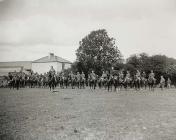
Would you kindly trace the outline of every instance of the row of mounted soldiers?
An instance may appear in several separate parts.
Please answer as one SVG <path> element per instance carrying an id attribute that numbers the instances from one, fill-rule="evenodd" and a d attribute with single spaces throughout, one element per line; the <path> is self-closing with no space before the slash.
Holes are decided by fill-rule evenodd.
<path id="1" fill-rule="evenodd" d="M 8 80 L 8 86 L 11 88 L 17 88 L 17 89 L 26 87 L 35 88 L 33 87 L 45 88 L 49 87 L 51 89 L 50 90 L 55 88 L 58 86 L 61 88 L 66 88 L 71 87 L 72 89 L 77 88 L 84 88 L 88 86 L 92 89 L 96 89 L 96 87 L 103 88 L 107 89 L 108 91 L 111 90 L 119 90 L 123 88 L 127 89 L 130 88 L 134 88 L 137 90 L 149 87 L 150 90 L 154 90 L 156 86 L 156 81 L 154 72 L 151 69 L 151 71 L 148 75 L 144 72 L 136 71 L 136 74 L 132 75 L 131 75 L 129 71 L 123 72 L 125 71 L 120 71 L 116 74 L 112 74 L 108 72 L 103 71 L 101 76 L 97 75 L 93 70 L 92 72 L 88 74 L 87 79 L 85 73 L 83 72 L 79 73 L 78 71 L 75 75 L 72 71 L 68 74 L 62 72 L 58 74 L 57 74 L 53 67 L 48 72 L 44 74 L 40 74 L 40 75 L 36 73 L 26 74 L 21 72 L 19 73 L 12 73 L 14 74 L 9 73 Z M 170 88 L 171 82 L 170 78 L 166 79 L 161 75 L 159 84 L 162 89 L 166 87 Z"/>

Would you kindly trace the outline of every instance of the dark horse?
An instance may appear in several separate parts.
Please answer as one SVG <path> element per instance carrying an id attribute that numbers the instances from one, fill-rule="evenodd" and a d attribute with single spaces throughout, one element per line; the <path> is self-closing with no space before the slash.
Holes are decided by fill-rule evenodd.
<path id="1" fill-rule="evenodd" d="M 135 74 L 134 79 L 134 86 L 136 90 L 140 90 L 141 80 L 141 78 L 136 76 Z"/>
<path id="2" fill-rule="evenodd" d="M 56 83 L 56 79 L 55 75 L 53 75 L 49 74 L 48 79 L 48 84 L 51 92 L 51 89 L 54 90 L 56 84 L 54 83 Z"/>
<path id="3" fill-rule="evenodd" d="M 85 86 L 85 78 L 81 76 L 80 79 L 80 88 L 83 88 L 84 90 Z"/>
<path id="4" fill-rule="evenodd" d="M 90 89 L 96 89 L 97 80 L 95 76 L 93 76 L 89 75 L 89 85 Z"/>
<path id="5" fill-rule="evenodd" d="M 148 82 L 147 78 L 143 77 L 141 77 L 141 88 L 142 88 L 146 89 L 147 87 Z"/>
<path id="6" fill-rule="evenodd" d="M 151 77 L 148 78 L 148 82 L 149 90 L 150 90 L 154 91 L 155 83 L 156 83 L 156 79 Z"/>
<path id="7" fill-rule="evenodd" d="M 74 89 L 76 84 L 76 81 L 75 76 L 71 76 L 70 75 L 69 80 L 71 84 L 71 88 Z"/>
<path id="8" fill-rule="evenodd" d="M 132 85 L 131 87 L 132 79 L 131 78 L 126 76 L 124 80 L 124 87 L 126 90 L 130 87 L 131 89 Z"/>
<path id="9" fill-rule="evenodd" d="M 108 91 L 110 91 L 111 90 L 112 92 L 112 87 L 114 84 L 114 80 L 112 75 L 108 75 L 108 79 L 107 83 Z"/>

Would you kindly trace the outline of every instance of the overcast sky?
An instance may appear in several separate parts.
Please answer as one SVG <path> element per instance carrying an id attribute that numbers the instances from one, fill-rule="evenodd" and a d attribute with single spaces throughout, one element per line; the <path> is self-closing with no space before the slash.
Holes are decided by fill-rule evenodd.
<path id="1" fill-rule="evenodd" d="M 78 47 L 79 41 L 93 30 L 100 29 L 102 28 L 107 30 L 110 36 L 116 38 L 117 45 L 125 58 L 126 58 L 132 54 L 137 53 L 145 52 L 150 55 L 157 54 L 165 54 L 168 56 L 176 58 L 176 0 L 0 0 L 0 61 L 30 60 L 34 60 L 47 55 L 49 52 L 53 52 L 57 55 L 72 61 L 76 60 L 75 51 Z"/>

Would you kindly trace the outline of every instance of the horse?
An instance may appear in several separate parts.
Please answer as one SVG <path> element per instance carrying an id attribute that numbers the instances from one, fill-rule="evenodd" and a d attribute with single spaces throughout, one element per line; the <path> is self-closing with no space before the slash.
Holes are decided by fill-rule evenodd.
<path id="1" fill-rule="evenodd" d="M 155 83 L 156 83 L 156 79 L 151 77 L 148 78 L 148 82 L 149 90 L 150 90 L 154 91 Z"/>
<path id="2" fill-rule="evenodd" d="M 104 79 L 103 77 L 99 77 L 97 81 L 98 83 L 99 89 L 101 89 L 103 85 Z"/>
<path id="3" fill-rule="evenodd" d="M 141 77 L 141 88 L 145 88 L 146 90 L 148 82 L 148 81 L 145 77 Z"/>
<path id="4" fill-rule="evenodd" d="M 77 77 L 75 79 L 77 88 L 80 88 L 80 82 L 81 78 L 80 74 L 75 76 Z"/>
<path id="5" fill-rule="evenodd" d="M 131 87 L 131 83 L 132 79 L 131 78 L 126 76 L 124 79 L 123 84 L 125 89 L 128 89 L 128 87 Z"/>
<path id="6" fill-rule="evenodd" d="M 14 81 L 14 86 L 18 91 L 20 87 L 20 77 L 19 76 L 15 76 Z"/>
<path id="7" fill-rule="evenodd" d="M 134 77 L 134 81 L 133 81 L 135 89 L 138 90 L 140 90 L 141 85 L 140 87 L 141 83 L 141 78 L 135 75 Z"/>
<path id="8" fill-rule="evenodd" d="M 73 88 L 74 90 L 76 83 L 76 81 L 75 76 L 70 76 L 69 80 L 70 80 L 72 90 Z"/>
<path id="9" fill-rule="evenodd" d="M 8 83 L 9 88 L 12 89 L 13 88 L 14 90 L 15 86 L 15 82 L 14 78 L 13 78 L 9 80 Z"/>
<path id="10" fill-rule="evenodd" d="M 119 77 L 119 81 L 118 79 L 119 83 L 119 89 L 121 90 L 124 85 L 124 81 L 123 77 Z"/>
<path id="11" fill-rule="evenodd" d="M 119 86 L 119 79 L 117 75 L 114 75 L 113 79 L 114 91 L 116 91 Z"/>
<path id="12" fill-rule="evenodd" d="M 64 80 L 64 84 L 66 88 L 69 86 L 69 76 L 65 76 Z"/>
<path id="13" fill-rule="evenodd" d="M 159 83 L 161 90 L 163 90 L 165 86 L 166 83 L 164 78 L 165 77 L 161 76 L 160 83 Z"/>
<path id="14" fill-rule="evenodd" d="M 34 87 L 35 79 L 35 78 L 32 74 L 30 77 L 29 75 L 28 84 L 29 82 L 29 87 L 32 88 Z"/>
<path id="15" fill-rule="evenodd" d="M 113 81 L 114 83 L 113 77 L 114 76 L 110 75 L 108 77 L 107 83 L 108 91 L 112 90 L 110 91 L 112 91 Z"/>
<path id="16" fill-rule="evenodd" d="M 51 73 L 48 77 L 48 84 L 51 92 L 51 89 L 54 90 L 56 81 L 56 79 L 55 75 L 51 75 Z"/>
<path id="17" fill-rule="evenodd" d="M 42 87 L 45 88 L 48 86 L 48 79 L 50 79 L 46 76 L 44 76 L 42 80 Z"/>
<path id="18" fill-rule="evenodd" d="M 96 76 L 89 75 L 89 85 L 90 89 L 96 89 L 97 80 Z"/>
<path id="19" fill-rule="evenodd" d="M 65 78 L 62 74 L 60 77 L 59 75 L 59 83 L 61 88 L 64 88 L 64 82 Z"/>
<path id="20" fill-rule="evenodd" d="M 80 79 L 80 88 L 85 88 L 85 77 L 81 76 Z"/>

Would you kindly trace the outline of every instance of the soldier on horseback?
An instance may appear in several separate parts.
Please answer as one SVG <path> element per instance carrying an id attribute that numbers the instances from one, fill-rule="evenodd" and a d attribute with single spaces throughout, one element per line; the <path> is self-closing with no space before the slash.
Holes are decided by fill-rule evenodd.
<path id="1" fill-rule="evenodd" d="M 105 72 L 103 71 L 101 78 L 101 86 L 104 86 L 106 89 L 107 83 L 107 72 Z"/>
<path id="2" fill-rule="evenodd" d="M 113 75 L 110 73 L 108 73 L 107 76 L 107 83 L 108 91 L 112 90 L 110 91 L 112 91 L 113 81 L 114 83 L 113 79 Z"/>
<path id="3" fill-rule="evenodd" d="M 119 74 L 119 79 L 120 89 L 123 87 L 124 83 L 124 75 L 123 71 L 120 71 Z"/>
<path id="4" fill-rule="evenodd" d="M 80 84 L 81 76 L 79 72 L 77 72 L 76 79 L 76 83 L 78 88 L 80 88 Z"/>
<path id="5" fill-rule="evenodd" d="M 75 82 L 76 79 L 74 78 L 76 78 L 72 71 L 71 71 L 69 75 L 69 77 L 72 89 L 76 88 L 74 87 L 75 85 L 76 80 Z"/>
<path id="6" fill-rule="evenodd" d="M 155 75 L 153 71 L 152 69 L 149 75 L 148 80 L 149 89 L 154 90 L 154 86 L 156 82 Z"/>
<path id="7" fill-rule="evenodd" d="M 115 91 L 116 91 L 119 85 L 119 81 L 118 74 L 114 74 L 113 77 L 114 90 Z M 118 88 L 118 90 L 119 90 L 119 89 Z"/>
<path id="8" fill-rule="evenodd" d="M 56 72 L 54 68 L 53 67 L 52 65 L 49 71 L 50 76 L 51 75 L 55 75 Z"/>
<path id="9" fill-rule="evenodd" d="M 137 70 L 135 75 L 134 80 L 135 89 L 138 90 L 136 89 L 140 90 L 141 76 L 141 74 L 139 70 Z"/>
<path id="10" fill-rule="evenodd" d="M 61 88 L 64 88 L 64 83 L 65 79 L 64 72 L 61 72 L 59 78 L 59 83 Z"/>
<path id="11" fill-rule="evenodd" d="M 141 75 L 141 85 L 142 89 L 144 86 L 146 90 L 147 84 L 147 82 L 146 73 L 143 71 Z"/>
<path id="12" fill-rule="evenodd" d="M 80 76 L 81 80 L 80 81 L 80 89 L 81 87 L 85 88 L 85 75 L 83 71 L 82 72 Z"/>
<path id="13" fill-rule="evenodd" d="M 160 86 L 161 90 L 163 90 L 165 86 L 165 77 L 164 79 L 163 75 L 161 75 L 160 80 Z"/>
<path id="14" fill-rule="evenodd" d="M 171 86 L 171 80 L 168 76 L 167 83 L 167 88 L 170 88 Z"/>
<path id="15" fill-rule="evenodd" d="M 91 86 L 89 87 L 95 89 L 96 87 L 96 73 L 95 75 L 94 71 L 92 71 L 89 76 L 90 81 L 89 85 Z"/>
<path id="16" fill-rule="evenodd" d="M 12 88 L 14 83 L 13 82 L 13 76 L 9 71 L 8 75 L 9 81 L 8 82 L 10 89 Z"/>
<path id="17" fill-rule="evenodd" d="M 155 79 L 155 75 L 153 71 L 152 69 L 149 75 L 149 78 L 154 79 Z"/>
<path id="18" fill-rule="evenodd" d="M 48 83 L 51 91 L 51 87 L 52 89 L 53 90 L 54 90 L 56 81 L 56 77 L 55 76 L 56 72 L 53 67 L 52 65 L 51 67 L 48 74 Z"/>
<path id="19" fill-rule="evenodd" d="M 126 89 L 130 86 L 131 80 L 131 76 L 129 71 L 128 70 L 124 79 L 124 85 Z"/>

